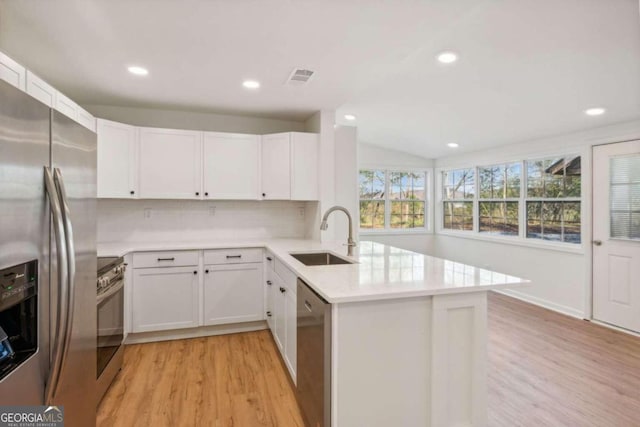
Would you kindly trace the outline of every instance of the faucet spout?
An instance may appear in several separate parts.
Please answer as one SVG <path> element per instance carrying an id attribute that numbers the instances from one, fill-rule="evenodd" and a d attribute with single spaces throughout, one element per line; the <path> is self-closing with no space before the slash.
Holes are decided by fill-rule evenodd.
<path id="1" fill-rule="evenodd" d="M 320 228 L 323 232 L 328 229 L 328 223 L 327 221 L 330 214 L 335 211 L 340 211 L 344 212 L 347 216 L 349 225 L 349 231 L 347 243 L 348 251 L 348 256 L 353 256 L 353 248 L 357 245 L 353 238 L 353 224 L 352 217 L 348 210 L 341 206 L 333 206 L 327 210 L 323 216 Z"/>

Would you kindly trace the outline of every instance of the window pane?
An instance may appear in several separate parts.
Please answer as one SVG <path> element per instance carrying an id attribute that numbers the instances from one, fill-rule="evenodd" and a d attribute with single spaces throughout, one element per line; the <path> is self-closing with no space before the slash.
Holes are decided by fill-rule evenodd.
<path id="1" fill-rule="evenodd" d="M 529 238 L 542 238 L 542 202 L 527 202 L 526 208 L 527 212 L 527 232 L 526 236 Z"/>
<path id="2" fill-rule="evenodd" d="M 478 172 L 479 178 L 480 189 L 479 198 L 484 199 L 488 199 L 492 198 L 492 185 L 493 173 L 492 168 L 479 168 Z"/>
<path id="3" fill-rule="evenodd" d="M 460 169 L 443 172 L 443 195 L 445 200 L 472 199 L 474 198 L 475 192 L 474 169 Z"/>
<path id="4" fill-rule="evenodd" d="M 564 158 L 553 158 L 530 161 L 527 162 L 527 178 L 528 182 L 527 195 L 529 197 L 549 198 L 580 197 L 581 191 L 581 160 L 580 156 L 573 156 Z"/>
<path id="5" fill-rule="evenodd" d="M 562 241 L 562 202 L 543 202 L 542 209 L 543 240 Z"/>
<path id="6" fill-rule="evenodd" d="M 563 233 L 564 237 L 563 241 L 571 243 L 581 243 L 581 222 L 580 203 L 565 202 L 563 208 L 563 227 L 564 225 Z"/>
<path id="7" fill-rule="evenodd" d="M 360 201 L 360 228 L 364 228 L 375 229 L 384 228 L 384 202 L 380 201 Z"/>
<path id="8" fill-rule="evenodd" d="M 507 165 L 506 176 L 506 198 L 520 198 L 521 173 L 522 168 L 521 163 L 514 163 Z"/>
<path id="9" fill-rule="evenodd" d="M 424 218 L 425 202 L 409 202 L 406 201 L 402 202 L 391 202 L 391 228 L 409 228 L 424 227 Z"/>
<path id="10" fill-rule="evenodd" d="M 404 172 L 390 172 L 390 199 L 406 199 L 409 192 L 410 187 L 409 174 Z"/>
<path id="11" fill-rule="evenodd" d="M 473 202 L 444 202 L 443 209 L 443 228 L 447 229 L 462 230 L 473 230 Z"/>
<path id="12" fill-rule="evenodd" d="M 411 183 L 411 190 L 408 196 L 409 200 L 410 199 L 426 200 L 426 187 L 425 183 L 426 179 L 425 173 L 410 173 Z"/>
<path id="13" fill-rule="evenodd" d="M 479 202 L 480 216 L 480 232 L 490 233 L 502 235 L 518 235 L 519 230 L 518 217 L 518 202 Z"/>
<path id="14" fill-rule="evenodd" d="M 361 170 L 359 176 L 360 199 L 384 199 L 385 183 L 385 175 L 384 171 L 376 170 Z"/>
<path id="15" fill-rule="evenodd" d="M 640 156 L 629 156 L 625 157 L 611 158 L 610 163 L 610 234 L 612 238 L 625 239 L 640 239 Z"/>

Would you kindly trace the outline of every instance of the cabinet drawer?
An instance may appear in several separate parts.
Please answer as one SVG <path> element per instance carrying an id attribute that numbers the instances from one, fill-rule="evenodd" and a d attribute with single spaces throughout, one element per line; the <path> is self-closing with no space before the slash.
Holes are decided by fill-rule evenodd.
<path id="1" fill-rule="evenodd" d="M 204 252 L 204 265 L 224 264 L 247 263 L 258 263 L 262 262 L 263 251 L 259 248 L 245 248 L 241 249 L 231 249 L 209 250 Z"/>
<path id="2" fill-rule="evenodd" d="M 266 250 L 264 260 L 266 268 L 269 271 L 274 271 L 275 265 L 275 257 L 270 251 Z"/>
<path id="3" fill-rule="evenodd" d="M 180 251 L 166 252 L 142 252 L 133 254 L 133 268 L 147 268 L 166 267 L 189 266 L 198 266 L 199 251 Z"/>
<path id="4" fill-rule="evenodd" d="M 278 276 L 282 279 L 284 285 L 288 290 L 291 294 L 295 294 L 297 289 L 297 276 L 287 267 L 279 260 L 277 258 L 275 261 L 275 271 Z"/>

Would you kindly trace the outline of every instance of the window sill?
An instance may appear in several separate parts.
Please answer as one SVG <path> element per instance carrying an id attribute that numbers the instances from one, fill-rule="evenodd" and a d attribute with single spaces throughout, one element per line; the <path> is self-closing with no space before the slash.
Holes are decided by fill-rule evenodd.
<path id="1" fill-rule="evenodd" d="M 366 229 L 359 229 L 359 236 L 368 236 L 391 235 L 432 235 L 433 233 L 431 230 L 424 228 L 422 229 L 403 229 L 399 230 L 387 229 L 380 229 L 376 230 Z"/>
<path id="2" fill-rule="evenodd" d="M 585 251 L 583 244 L 560 243 L 545 241 L 540 241 L 518 237 L 496 236 L 482 235 L 476 232 L 470 231 L 462 231 L 440 230 L 434 234 L 444 236 L 476 240 L 494 243 L 505 244 L 526 247 L 534 249 L 547 250 L 584 255 Z"/>

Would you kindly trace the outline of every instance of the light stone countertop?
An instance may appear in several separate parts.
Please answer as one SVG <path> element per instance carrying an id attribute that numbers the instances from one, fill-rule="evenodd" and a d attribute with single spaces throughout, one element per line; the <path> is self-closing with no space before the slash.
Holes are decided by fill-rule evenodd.
<path id="1" fill-rule="evenodd" d="M 291 256 L 290 253 L 328 251 L 345 258 L 347 250 L 341 242 L 322 243 L 310 240 L 286 239 L 258 239 L 226 241 L 140 242 L 98 243 L 98 256 L 123 256 L 132 252 L 155 251 L 195 250 L 262 247 L 268 249 L 285 265 L 308 284 L 329 303 L 340 303 L 403 298 L 517 288 L 527 284 L 528 280 L 461 263 L 429 256 L 375 242 L 361 241 L 355 249 L 354 264 L 347 264 L 324 266 L 306 266 Z"/>

